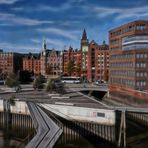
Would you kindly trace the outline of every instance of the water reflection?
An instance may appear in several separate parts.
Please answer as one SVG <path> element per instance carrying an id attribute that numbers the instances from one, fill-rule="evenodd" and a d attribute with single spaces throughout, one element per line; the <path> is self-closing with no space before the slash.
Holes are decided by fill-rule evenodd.
<path id="1" fill-rule="evenodd" d="M 24 148 L 25 146 L 35 134 L 35 130 L 34 130 L 32 122 L 30 116 L 26 115 L 16 114 L 11 114 L 12 119 L 11 123 L 7 125 L 7 124 L 4 123 L 4 113 L 2 112 L 0 112 L 0 148 Z"/>

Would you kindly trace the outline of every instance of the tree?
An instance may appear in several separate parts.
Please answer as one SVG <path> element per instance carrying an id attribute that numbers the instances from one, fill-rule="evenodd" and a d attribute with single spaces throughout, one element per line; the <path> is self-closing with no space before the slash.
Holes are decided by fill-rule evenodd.
<path id="1" fill-rule="evenodd" d="M 81 75 L 81 64 L 79 62 L 76 66 L 76 71 L 78 76 L 80 77 Z"/>
<path id="2" fill-rule="evenodd" d="M 73 60 L 70 60 L 68 64 L 67 65 L 67 71 L 69 75 L 70 76 L 71 76 L 75 69 L 74 65 L 75 65 Z"/>
<path id="3" fill-rule="evenodd" d="M 65 90 L 64 89 L 64 84 L 62 83 L 60 79 L 48 79 L 47 88 L 46 86 L 46 91 L 49 92 L 55 91 L 55 92 L 63 94 Z"/>
<path id="4" fill-rule="evenodd" d="M 52 79 L 48 79 L 48 82 L 46 88 L 47 93 L 48 92 L 52 92 L 55 87 L 54 82 Z"/>
<path id="5" fill-rule="evenodd" d="M 36 77 L 33 82 L 33 87 L 35 90 L 38 89 L 43 89 L 44 85 L 43 84 L 42 76 L 40 75 Z"/>
<path id="6" fill-rule="evenodd" d="M 14 87 L 17 92 L 18 88 L 20 88 L 20 83 L 18 78 L 16 74 L 12 73 L 7 77 L 6 81 L 6 85 L 9 85 L 7 86 L 13 88 Z"/>

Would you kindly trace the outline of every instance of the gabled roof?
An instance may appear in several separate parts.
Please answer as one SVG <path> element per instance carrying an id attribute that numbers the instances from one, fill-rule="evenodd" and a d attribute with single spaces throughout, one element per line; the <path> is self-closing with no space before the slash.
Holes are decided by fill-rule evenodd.
<path id="1" fill-rule="evenodd" d="M 89 43 L 97 46 L 99 45 L 93 40 Z"/>

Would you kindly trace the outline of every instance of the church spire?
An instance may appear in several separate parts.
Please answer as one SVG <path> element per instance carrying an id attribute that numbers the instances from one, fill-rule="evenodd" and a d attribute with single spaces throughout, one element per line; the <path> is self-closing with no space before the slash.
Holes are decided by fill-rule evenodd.
<path id="1" fill-rule="evenodd" d="M 87 40 L 87 36 L 85 28 L 84 29 L 82 37 L 82 40 Z"/>
<path id="2" fill-rule="evenodd" d="M 44 38 L 43 43 L 43 49 L 46 50 L 46 40 Z"/>

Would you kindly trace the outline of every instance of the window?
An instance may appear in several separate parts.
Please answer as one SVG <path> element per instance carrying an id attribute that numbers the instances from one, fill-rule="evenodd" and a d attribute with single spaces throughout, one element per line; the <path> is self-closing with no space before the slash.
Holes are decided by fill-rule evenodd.
<path id="1" fill-rule="evenodd" d="M 97 112 L 97 117 L 105 117 L 105 113 L 103 113 Z"/>

